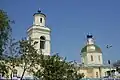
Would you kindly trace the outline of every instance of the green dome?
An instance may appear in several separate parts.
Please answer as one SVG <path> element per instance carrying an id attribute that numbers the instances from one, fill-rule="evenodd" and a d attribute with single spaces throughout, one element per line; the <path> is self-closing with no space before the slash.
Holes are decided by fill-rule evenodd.
<path id="1" fill-rule="evenodd" d="M 82 48 L 81 53 L 86 53 L 84 52 L 91 53 L 102 53 L 101 49 L 99 48 L 101 47 L 96 46 L 98 45 L 92 44 L 90 45 L 86 45 L 86 46 Z"/>

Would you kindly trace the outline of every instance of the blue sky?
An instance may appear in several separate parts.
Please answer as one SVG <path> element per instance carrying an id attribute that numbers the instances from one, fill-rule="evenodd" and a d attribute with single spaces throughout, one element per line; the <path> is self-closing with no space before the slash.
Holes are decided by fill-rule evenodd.
<path id="1" fill-rule="evenodd" d="M 1 0 L 0 3 L 0 9 L 2 9 L 7 12 L 11 20 L 15 20 L 15 24 L 11 25 L 13 29 L 13 37 L 17 39 L 18 40 L 22 38 L 27 36 L 26 31 L 32 24 L 33 22 L 33 14 L 40 8 L 45 15 L 46 13 L 47 19 L 47 24 L 52 31 L 51 33 L 52 53 L 55 52 L 59 53 L 61 56 L 65 57 L 69 60 L 73 60 L 80 61 L 80 52 L 81 48 L 85 45 L 86 36 L 88 33 L 92 33 L 95 38 L 96 42 L 101 48 L 103 53 L 103 57 L 105 62 L 109 59 L 113 61 L 113 62 L 119 59 L 120 59 L 120 4 L 120 0 Z M 112 45 L 113 47 L 109 49 L 105 49 L 107 44 Z"/>

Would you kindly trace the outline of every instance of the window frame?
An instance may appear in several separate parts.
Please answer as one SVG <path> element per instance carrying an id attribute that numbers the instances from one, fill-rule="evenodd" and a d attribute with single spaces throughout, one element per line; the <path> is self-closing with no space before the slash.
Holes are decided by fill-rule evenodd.
<path id="1" fill-rule="evenodd" d="M 101 61 L 100 56 L 99 54 L 98 58 L 100 62 Z"/>
<path id="2" fill-rule="evenodd" d="M 92 54 L 91 57 L 91 61 L 94 61 L 93 56 Z"/>
<path id="3" fill-rule="evenodd" d="M 40 19 L 40 23 L 44 22 L 43 21 L 41 17 Z"/>
<path id="4" fill-rule="evenodd" d="M 40 39 L 40 49 L 45 49 L 45 44 L 46 40 L 44 36 L 41 36 Z"/>

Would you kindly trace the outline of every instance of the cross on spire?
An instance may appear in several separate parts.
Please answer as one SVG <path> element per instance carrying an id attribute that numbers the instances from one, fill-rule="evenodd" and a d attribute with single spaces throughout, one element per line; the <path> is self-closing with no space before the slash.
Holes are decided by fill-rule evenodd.
<path id="1" fill-rule="evenodd" d="M 42 10 L 38 9 L 38 13 L 41 13 L 41 11 Z"/>

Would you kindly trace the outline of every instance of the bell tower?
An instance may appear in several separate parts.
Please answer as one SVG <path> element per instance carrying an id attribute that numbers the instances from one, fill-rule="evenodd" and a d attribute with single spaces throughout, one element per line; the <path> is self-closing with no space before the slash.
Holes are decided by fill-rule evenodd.
<path id="1" fill-rule="evenodd" d="M 38 53 L 46 55 L 50 55 L 50 46 L 51 48 L 50 44 L 51 46 L 50 42 L 51 40 L 50 39 L 50 35 L 51 31 L 46 25 L 46 16 L 47 15 L 43 14 L 39 9 L 38 12 L 33 15 L 34 19 L 33 21 L 33 25 L 27 30 L 28 38 L 28 39 L 32 39 L 34 43 L 35 42 L 38 44 L 35 45 L 35 49 L 39 50 L 38 51 Z"/>

